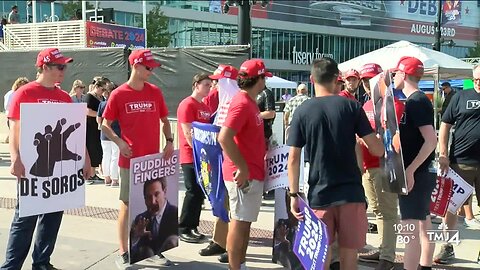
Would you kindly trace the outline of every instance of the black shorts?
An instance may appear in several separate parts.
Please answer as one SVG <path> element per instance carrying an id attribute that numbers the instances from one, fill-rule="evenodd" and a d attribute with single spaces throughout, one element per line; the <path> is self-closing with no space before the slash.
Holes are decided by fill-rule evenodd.
<path id="1" fill-rule="evenodd" d="M 417 220 L 425 220 L 428 215 L 430 215 L 430 209 L 431 195 L 434 188 L 436 184 L 436 174 L 432 173 L 427 170 L 423 170 L 419 171 L 416 171 L 414 175 L 414 181 L 415 179 L 414 187 L 408 195 L 399 195 L 399 205 L 401 217 L 402 220 L 406 220 L 410 219 Z"/>

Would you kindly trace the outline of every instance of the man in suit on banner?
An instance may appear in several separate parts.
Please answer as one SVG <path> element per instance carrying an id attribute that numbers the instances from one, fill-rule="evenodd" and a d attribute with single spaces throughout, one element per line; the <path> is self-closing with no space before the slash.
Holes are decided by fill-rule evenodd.
<path id="1" fill-rule="evenodd" d="M 178 245 L 177 227 L 177 223 L 178 208 L 168 202 L 166 195 L 167 185 L 165 176 L 144 182 L 144 197 L 147 210 L 141 214 L 137 215 L 131 227 L 130 235 L 131 243 L 131 261 L 138 261 L 153 256 Z"/>

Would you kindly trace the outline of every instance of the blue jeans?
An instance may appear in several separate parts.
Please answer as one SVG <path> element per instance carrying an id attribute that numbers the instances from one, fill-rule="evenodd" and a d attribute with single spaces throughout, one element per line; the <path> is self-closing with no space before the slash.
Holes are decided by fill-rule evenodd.
<path id="1" fill-rule="evenodd" d="M 53 252 L 64 211 L 25 217 L 19 217 L 19 207 L 17 202 L 14 216 L 10 230 L 9 239 L 6 250 L 6 259 L 4 263 L 0 268 L 2 270 L 20 270 L 26 258 L 31 244 L 35 227 L 37 227 L 37 232 L 32 255 L 33 262 L 32 266 L 36 266 L 45 265 L 50 263 L 50 257 Z"/>

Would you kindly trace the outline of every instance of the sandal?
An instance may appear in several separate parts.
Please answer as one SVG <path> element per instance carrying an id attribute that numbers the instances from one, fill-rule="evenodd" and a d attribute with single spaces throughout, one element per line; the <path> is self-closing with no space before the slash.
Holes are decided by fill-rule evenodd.
<path id="1" fill-rule="evenodd" d="M 111 187 L 119 187 L 119 184 L 118 180 L 112 180 Z"/>

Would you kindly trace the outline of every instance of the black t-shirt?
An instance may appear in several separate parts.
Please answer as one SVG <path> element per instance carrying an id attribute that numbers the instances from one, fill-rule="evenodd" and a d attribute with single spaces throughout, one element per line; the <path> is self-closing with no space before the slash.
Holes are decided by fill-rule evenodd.
<path id="1" fill-rule="evenodd" d="M 402 149 L 404 163 L 405 169 L 409 166 L 418 154 L 424 142 L 424 139 L 418 127 L 434 124 L 434 116 L 432 103 L 424 93 L 420 91 L 416 91 L 409 96 L 406 101 L 404 114 L 402 116 L 399 127 L 400 133 L 400 138 Z M 427 170 L 431 162 L 434 158 L 434 150 L 430 155 L 420 166 L 417 170 Z"/>
<path id="2" fill-rule="evenodd" d="M 275 101 L 274 96 L 271 90 L 269 89 L 264 89 L 257 97 L 257 104 L 259 108 L 260 112 L 269 111 L 274 111 L 275 109 Z M 272 136 L 273 132 L 272 130 L 272 126 L 274 121 L 274 118 L 270 119 L 264 119 L 264 130 L 265 138 L 268 139 Z"/>
<path id="3" fill-rule="evenodd" d="M 474 90 L 470 91 L 460 91 L 452 97 L 450 103 L 442 117 L 442 122 L 454 125 L 455 123 L 455 130 L 453 134 L 452 143 L 450 149 L 450 159 L 451 163 L 472 164 L 480 164 L 480 94 Z"/>
<path id="4" fill-rule="evenodd" d="M 353 202 L 365 202 L 365 196 L 361 178 L 361 173 L 358 167 L 355 151 L 356 135 L 363 137 L 373 132 L 366 115 L 360 103 L 337 95 L 313 98 L 304 102 L 295 112 L 292 119 L 289 136 L 287 142 L 288 146 L 305 147 L 305 152 L 310 163 L 308 199 L 312 208 L 319 208 L 333 206 Z"/>
<path id="5" fill-rule="evenodd" d="M 92 110 L 97 112 L 98 110 L 99 105 L 101 101 L 94 96 L 90 93 L 88 93 L 86 94 L 86 98 L 87 108 L 88 108 Z M 103 102 L 103 98 L 102 96 L 102 100 Z"/>

